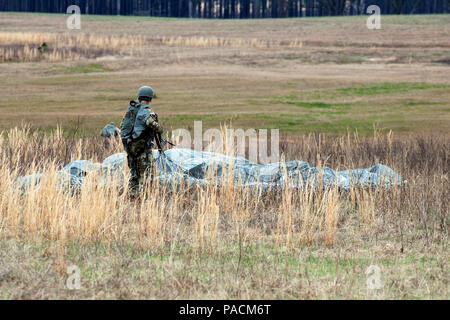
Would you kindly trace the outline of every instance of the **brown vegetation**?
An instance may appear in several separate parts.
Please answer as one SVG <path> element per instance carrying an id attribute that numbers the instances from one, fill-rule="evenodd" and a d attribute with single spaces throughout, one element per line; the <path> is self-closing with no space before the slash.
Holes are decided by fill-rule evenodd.
<path id="1" fill-rule="evenodd" d="M 358 221 L 359 229 L 365 233 L 383 233 L 394 228 L 398 236 L 406 239 L 413 234 L 426 241 L 445 241 L 448 233 L 448 193 L 449 143 L 447 138 L 430 136 L 403 140 L 394 139 L 391 135 L 366 138 L 348 135 L 336 138 L 320 136 L 295 136 L 296 143 L 284 143 L 281 149 L 287 159 L 297 158 L 340 169 L 369 166 L 376 162 L 393 166 L 408 182 L 407 186 L 375 191 L 355 189 L 341 193 L 333 189 L 318 191 L 307 189 L 275 191 L 263 195 L 260 190 L 240 189 L 233 186 L 231 180 L 221 186 L 182 188 L 173 193 L 163 184 L 145 190 L 140 201 L 131 202 L 116 180 L 105 186 L 100 182 L 102 175 L 91 174 L 78 195 L 63 192 L 57 183 L 56 170 L 71 160 L 78 159 L 101 160 L 110 154 L 121 150 L 118 142 L 105 146 L 100 139 L 63 139 L 60 130 L 48 137 L 22 129 L 16 129 L 2 134 L 1 175 L 1 224 L 3 237 L 35 238 L 71 241 L 136 241 L 146 248 L 150 243 L 152 248 L 182 243 L 208 250 L 214 249 L 221 241 L 267 239 L 279 245 L 291 247 L 311 243 L 335 245 L 338 228 L 346 228 L 346 221 Z M 14 180 L 20 175 L 40 171 L 47 177 L 39 188 L 31 190 L 21 197 L 14 187 Z M 238 191 L 242 196 L 236 197 Z"/>
<path id="2" fill-rule="evenodd" d="M 106 186 L 95 172 L 87 176 L 80 193 L 64 192 L 57 183 L 56 171 L 72 159 L 90 159 L 97 161 L 122 149 L 117 140 L 105 145 L 103 138 L 65 139 L 60 129 L 49 136 L 23 129 L 15 129 L 1 134 L 0 177 L 0 245 L 14 255 L 1 258 L 0 283 L 2 297 L 15 298 L 77 297 L 92 298 L 304 298 L 431 297 L 448 298 L 448 265 L 449 199 L 448 176 L 450 148 L 448 137 L 428 135 L 402 139 L 375 133 L 373 137 L 306 135 L 284 137 L 281 147 L 286 159 L 300 159 L 340 169 L 368 166 L 378 162 L 390 165 L 408 181 L 405 186 L 379 190 L 355 189 L 345 192 L 333 188 L 316 191 L 308 188 L 262 193 L 257 189 L 234 188 L 230 180 L 222 185 L 190 188 L 182 185 L 175 193 L 162 183 L 146 189 L 139 200 L 131 201 L 114 178 Z M 379 292 L 365 291 L 364 269 L 373 263 L 383 265 L 385 289 Z M 39 188 L 33 188 L 21 196 L 13 182 L 19 175 L 41 171 L 45 176 Z M 66 268 L 74 262 L 82 268 L 82 291 L 65 290 Z M 47 268 L 46 274 L 30 268 L 32 258 Z"/>

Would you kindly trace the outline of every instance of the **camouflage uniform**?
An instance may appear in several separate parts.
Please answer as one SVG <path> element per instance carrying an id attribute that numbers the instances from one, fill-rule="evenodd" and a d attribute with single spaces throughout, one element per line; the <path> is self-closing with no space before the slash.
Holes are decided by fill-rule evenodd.
<path id="1" fill-rule="evenodd" d="M 152 151 L 155 139 L 159 139 L 163 130 L 158 121 L 157 114 L 151 111 L 151 106 L 137 101 L 131 101 L 126 113 L 122 121 L 121 128 L 121 135 L 124 148 L 127 153 L 128 166 L 129 166 L 131 173 L 129 184 L 131 196 L 135 196 L 143 186 L 146 178 L 150 178 L 150 183 L 152 183 L 154 176 L 154 161 Z"/>

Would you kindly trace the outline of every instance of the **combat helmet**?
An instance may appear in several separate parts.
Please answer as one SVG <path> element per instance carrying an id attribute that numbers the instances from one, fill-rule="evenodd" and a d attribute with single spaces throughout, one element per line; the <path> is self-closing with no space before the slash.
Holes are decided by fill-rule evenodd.
<path id="1" fill-rule="evenodd" d="M 143 86 L 139 89 L 138 94 L 138 100 L 151 100 L 154 96 L 154 92 L 152 88 L 148 86 Z"/>

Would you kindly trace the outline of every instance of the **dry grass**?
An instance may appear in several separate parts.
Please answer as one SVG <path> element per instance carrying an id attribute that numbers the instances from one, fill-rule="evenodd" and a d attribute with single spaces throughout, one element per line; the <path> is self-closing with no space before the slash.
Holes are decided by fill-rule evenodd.
<path id="1" fill-rule="evenodd" d="M 191 63 L 194 55 L 196 61 L 214 61 L 239 63 L 236 55 L 241 55 L 243 50 L 251 58 L 262 62 L 266 65 L 276 65 L 285 60 L 304 63 L 325 63 L 334 62 L 339 64 L 356 63 L 429 63 L 446 64 L 450 44 L 448 40 L 448 19 L 446 15 L 391 17 L 384 17 L 382 31 L 376 32 L 366 29 L 365 17 L 348 17 L 309 19 L 276 19 L 224 21 L 161 19 L 136 17 L 106 17 L 82 16 L 82 29 L 78 31 L 68 31 L 65 26 L 65 15 L 49 15 L 0 13 L 3 22 L 0 40 L 0 61 L 70 61 L 108 56 L 136 56 L 152 60 L 150 64 L 160 63 L 157 57 L 164 51 L 166 60 L 173 55 L 177 55 L 176 63 Z M 37 49 L 44 41 L 50 46 L 47 54 L 40 53 Z"/>
<path id="2" fill-rule="evenodd" d="M 302 41 L 297 39 L 290 41 L 271 41 L 256 39 L 230 39 L 214 37 L 183 37 L 179 36 L 165 37 L 155 37 L 147 38 L 142 35 L 104 35 L 84 33 L 71 34 L 67 33 L 61 33 L 11 32 L 0 32 L 0 62 L 34 62 L 38 61 L 59 62 L 65 62 L 78 61 L 82 59 L 90 59 L 105 56 L 145 56 L 145 48 L 149 46 L 162 45 L 189 47 L 196 47 L 217 48 L 221 47 L 240 48 L 255 48 L 264 49 L 284 47 L 293 49 L 302 47 Z"/>
<path id="3" fill-rule="evenodd" d="M 232 39 L 213 37 L 183 37 L 179 36 L 177 37 L 170 37 L 168 38 L 164 37 L 161 39 L 161 43 L 173 46 L 190 47 L 207 47 L 212 48 L 217 47 L 246 48 L 255 48 L 264 49 L 286 47 L 295 49 L 296 48 L 302 48 L 302 41 L 298 39 L 293 40 L 289 41 L 270 41 L 258 39 Z"/>
<path id="4" fill-rule="evenodd" d="M 283 142 L 282 148 L 287 159 L 298 158 L 311 161 L 317 165 L 325 165 L 320 159 L 329 159 L 327 165 L 337 168 L 360 166 L 379 161 L 390 165 L 409 181 L 407 187 L 377 190 L 353 189 L 346 193 L 335 189 L 285 189 L 281 192 L 262 193 L 259 189 L 234 188 L 230 180 L 219 186 L 213 185 L 191 188 L 182 185 L 174 192 L 164 184 L 147 187 L 139 200 L 131 201 L 114 177 L 106 186 L 98 181 L 102 179 L 95 173 L 88 175 L 79 193 L 64 192 L 57 183 L 56 170 L 71 159 L 89 158 L 97 161 L 114 152 L 121 151 L 118 141 L 105 145 L 102 139 L 64 139 L 61 130 L 45 136 L 25 128 L 1 133 L 2 150 L 0 161 L 0 235 L 3 240 L 14 239 L 26 242 L 58 244 L 59 250 L 44 245 L 57 260 L 55 266 L 63 278 L 72 245 L 108 244 L 115 253 L 114 245 L 132 246 L 136 252 L 175 256 L 185 265 L 202 258 L 206 254 L 222 259 L 221 255 L 233 252 L 239 256 L 237 268 L 247 270 L 248 265 L 239 266 L 242 259 L 256 259 L 248 250 L 258 244 L 270 251 L 257 253 L 275 255 L 286 254 L 295 256 L 304 249 L 325 248 L 350 253 L 352 245 L 364 243 L 369 251 L 384 248 L 375 261 L 383 261 L 390 253 L 400 258 L 407 253 L 413 256 L 424 249 L 431 250 L 439 262 L 448 258 L 448 174 L 450 145 L 448 138 L 428 136 L 399 140 L 389 135 L 376 134 L 370 139 L 350 135 L 333 138 L 313 135 L 296 137 L 297 144 Z M 33 188 L 22 196 L 14 186 L 14 181 L 20 174 L 42 171 L 45 176 L 39 188 Z M 404 297 L 448 297 L 445 291 L 423 291 L 423 285 L 401 287 Z M 309 297 L 364 297 L 364 291 L 343 293 L 351 278 L 347 278 L 335 293 L 318 290 Z M 442 271 L 435 270 L 436 277 L 423 279 L 428 287 L 443 289 L 447 286 L 448 266 L 444 263 Z M 201 286 L 193 284 L 190 293 L 183 289 L 179 297 L 202 297 L 205 293 Z M 242 286 L 236 293 L 217 292 L 210 297 L 247 297 Z M 391 283 L 384 293 L 383 297 L 400 298 L 398 289 Z M 145 292 L 129 294 L 124 297 L 168 297 L 163 293 L 151 293 Z M 306 297 L 303 289 L 296 293 L 278 288 L 282 297 Z M 81 296 L 90 297 L 97 291 L 95 283 L 85 280 L 89 289 Z M 14 281 L 0 282 L 15 297 Z M 223 288 L 231 285 L 225 272 Z M 140 279 L 128 285 L 141 288 Z M 58 291 L 55 297 L 64 297 L 68 291 Z M 178 271 L 178 263 L 164 268 Z M 108 293 L 105 297 L 116 297 L 117 291 Z M 164 278 L 174 285 L 179 279 Z M 125 273 L 132 270 L 125 267 L 120 271 Z M 407 276 L 400 273 L 398 281 Z M 38 147 L 41 151 L 38 157 L 35 152 Z M 391 268 L 402 266 L 394 263 Z M 206 258 L 208 264 L 214 263 Z"/>
<path id="5" fill-rule="evenodd" d="M 44 60 L 49 62 L 76 61 L 83 58 L 87 59 L 105 55 L 133 55 L 145 42 L 144 37 L 138 35 L 116 36 L 98 35 L 81 33 L 74 35 L 67 33 L 47 33 L 25 32 L 0 32 L 0 62 L 16 61 L 14 62 L 31 62 Z"/>
<path id="6" fill-rule="evenodd" d="M 164 123 L 173 129 L 192 126 L 193 120 L 203 120 L 205 128 L 218 127 L 221 122 L 232 120 L 234 127 L 251 128 L 279 128 L 285 132 L 318 132 L 343 133 L 349 128 L 369 135 L 375 122 L 384 130 L 399 132 L 448 131 L 449 82 L 448 66 L 445 62 L 449 52 L 447 16 L 433 16 L 383 17 L 383 29 L 379 31 L 367 30 L 364 17 L 343 17 L 311 19 L 277 19 L 226 21 L 83 16 L 81 30 L 67 31 L 64 15 L 45 15 L 0 13 L 2 25 L 0 46 L 4 51 L 0 56 L 1 61 L 33 61 L 24 63 L 0 63 L 0 72 L 6 76 L 0 78 L 0 129 L 8 129 L 26 121 L 44 130 L 51 130 L 57 123 L 65 128 L 75 127 L 79 118 L 83 129 L 95 136 L 108 121 L 119 123 L 128 101 L 135 97 L 136 89 L 144 83 L 151 84 L 160 98 L 153 104 Z M 355 91 L 359 86 L 377 87 L 380 83 L 393 89 L 365 94 L 341 94 L 348 89 Z M 405 84 L 401 91 L 396 89 L 399 82 Z M 48 49 L 38 51 L 44 41 Z"/>
<path id="7" fill-rule="evenodd" d="M 0 141 L 3 145 L 1 166 L 4 178 L 1 183 L 0 231 L 5 237 L 22 238 L 36 238 L 71 242 L 126 241 L 135 241 L 144 247 L 159 248 L 181 242 L 200 249 L 214 250 L 219 242 L 255 239 L 268 232 L 278 246 L 294 247 L 301 243 L 324 242 L 328 245 L 334 245 L 338 212 L 342 205 L 336 189 L 315 192 L 314 187 L 303 190 L 294 190 L 287 187 L 291 182 L 286 180 L 286 190 L 279 195 L 276 191 L 262 194 L 262 190 L 233 187 L 233 167 L 223 172 L 225 183 L 220 186 L 214 185 L 192 188 L 182 186 L 174 191 L 159 182 L 151 188 L 147 186 L 139 202 L 129 202 L 126 182 L 123 189 L 118 177 L 112 177 L 106 185 L 101 182 L 103 174 L 99 171 L 90 174 L 79 193 L 64 192 L 58 182 L 56 171 L 62 163 L 77 159 L 94 158 L 88 152 L 98 151 L 98 146 L 83 150 L 88 141 L 76 140 L 68 144 L 59 129 L 48 137 L 40 136 L 38 132 L 31 133 L 26 127 L 20 130 L 16 128 L 2 135 Z M 45 176 L 38 188 L 34 186 L 22 196 L 14 183 L 19 174 L 28 174 L 41 171 Z M 120 147 L 116 141 L 103 151 L 120 152 Z M 38 156 L 30 151 L 38 146 L 42 150 Z M 266 221 L 269 225 L 262 224 L 256 223 L 261 220 Z M 215 172 L 211 172 L 209 179 L 214 179 Z M 242 197 L 235 197 L 236 193 L 240 193 Z"/>

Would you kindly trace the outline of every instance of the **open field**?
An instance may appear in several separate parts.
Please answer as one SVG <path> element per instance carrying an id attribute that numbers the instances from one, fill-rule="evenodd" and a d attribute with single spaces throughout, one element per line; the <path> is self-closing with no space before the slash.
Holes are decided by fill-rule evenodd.
<path id="1" fill-rule="evenodd" d="M 262 193 L 257 189 L 235 188 L 231 182 L 218 186 L 189 188 L 181 187 L 174 193 L 161 184 L 145 190 L 141 199 L 132 202 L 114 178 L 107 186 L 97 183 L 99 177 L 95 174 L 88 175 L 79 194 L 63 192 L 56 183 L 55 170 L 72 159 L 101 159 L 120 150 L 118 142 L 106 146 L 101 139 L 64 139 L 60 131 L 47 136 L 20 130 L 8 132 L 8 139 L 1 140 L 0 174 L 0 298 L 146 298 L 195 299 L 199 298 L 324 299 L 335 298 L 448 299 L 449 262 L 448 168 L 450 151 L 448 141 L 440 136 L 426 136 L 402 139 L 376 135 L 372 138 L 308 136 L 299 136 L 297 144 L 282 144 L 282 150 L 288 159 L 302 155 L 302 159 L 318 164 L 318 158 L 331 167 L 338 168 L 366 167 L 375 161 L 389 164 L 409 181 L 406 187 L 376 190 L 354 189 L 344 192 L 332 188 L 323 190 L 291 189 Z M 13 183 L 17 175 L 42 171 L 48 178 L 40 186 L 21 196 Z M 370 265 L 380 266 L 383 289 L 369 291 L 365 283 L 369 276 L 366 272 Z M 77 265 L 81 272 L 81 290 L 70 290 L 66 287 L 67 267 Z"/>
<path id="2" fill-rule="evenodd" d="M 382 30 L 372 31 L 365 28 L 365 17 L 219 21 L 130 17 L 83 16 L 81 31 L 67 31 L 63 15 L 0 13 L 0 242 L 0 299 L 78 298 L 247 299 L 325 299 L 334 298 L 449 299 L 449 230 L 450 104 L 450 15 L 382 17 Z M 181 189 L 170 193 L 162 185 L 145 191 L 141 199 L 132 202 L 116 180 L 107 187 L 97 183 L 98 175 L 90 175 L 80 194 L 63 193 L 56 184 L 56 171 L 73 159 L 100 160 L 123 149 L 117 140 L 107 145 L 97 134 L 110 120 L 119 124 L 126 106 L 141 85 L 150 84 L 158 94 L 153 106 L 166 128 L 192 128 L 194 120 L 203 120 L 204 129 L 231 122 L 234 128 L 280 128 L 281 136 L 280 150 L 286 160 L 298 159 L 334 169 L 364 168 L 380 162 L 393 168 L 408 182 L 406 186 L 385 190 L 288 190 L 261 195 L 257 190 L 242 190 L 229 185 Z M 14 183 L 16 177 L 41 171 L 49 177 L 41 187 L 21 196 Z M 382 290 L 368 290 L 366 269 L 373 264 L 381 267 Z M 73 264 L 81 269 L 81 290 L 66 289 L 67 268 Z M 32 130 L 21 127 L 23 122 L 31 124 Z"/>
<path id="3" fill-rule="evenodd" d="M 203 120 L 205 127 L 218 127 L 221 122 L 231 121 L 234 127 L 279 128 L 284 131 L 307 133 L 312 131 L 335 133 L 358 129 L 360 133 L 371 133 L 375 122 L 380 129 L 400 132 L 421 131 L 447 132 L 449 119 L 450 83 L 449 69 L 450 49 L 450 19 L 449 15 L 383 17 L 382 30 L 367 30 L 364 17 L 350 17 L 299 19 L 221 21 L 147 18 L 141 17 L 82 17 L 82 30 L 66 30 L 64 15 L 0 13 L 0 62 L 1 77 L 0 82 L 0 128 L 9 128 L 26 121 L 39 128 L 50 129 L 58 122 L 65 128 L 74 127 L 81 123 L 88 134 L 95 134 L 109 121 L 120 122 L 127 101 L 134 98 L 138 87 L 144 83 L 152 84 L 158 96 L 153 105 L 166 126 L 173 128 L 192 126 L 193 120 Z M 41 53 L 38 49 L 44 42 L 48 45 Z"/>

